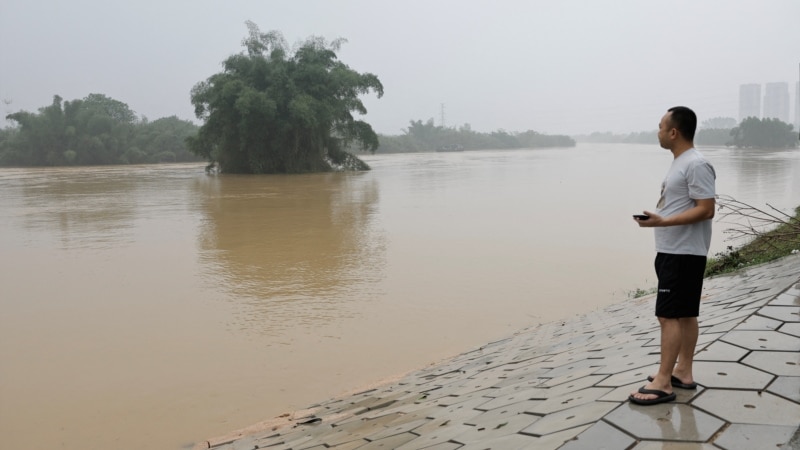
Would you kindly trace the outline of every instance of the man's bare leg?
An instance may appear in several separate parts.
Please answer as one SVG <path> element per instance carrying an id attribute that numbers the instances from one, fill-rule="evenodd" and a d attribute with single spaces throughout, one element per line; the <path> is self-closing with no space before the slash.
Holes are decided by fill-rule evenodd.
<path id="1" fill-rule="evenodd" d="M 681 345 L 676 366 L 673 371 L 673 375 L 685 384 L 689 384 L 693 383 L 693 359 L 699 332 L 699 327 L 697 317 L 687 317 L 678 319 L 680 325 L 681 341 Z"/>
<path id="2" fill-rule="evenodd" d="M 680 319 L 668 318 L 664 318 L 658 317 L 661 328 L 661 354 L 659 370 L 652 381 L 645 385 L 645 389 L 660 390 L 670 395 L 673 391 L 671 380 L 672 373 L 682 347 L 681 328 Z M 653 394 L 642 394 L 637 391 L 631 393 L 635 398 L 643 400 L 650 400 L 658 397 Z"/>

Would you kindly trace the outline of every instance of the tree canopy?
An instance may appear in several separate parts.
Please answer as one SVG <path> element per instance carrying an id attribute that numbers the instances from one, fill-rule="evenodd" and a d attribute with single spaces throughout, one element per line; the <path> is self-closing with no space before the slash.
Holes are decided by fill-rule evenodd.
<path id="1" fill-rule="evenodd" d="M 793 125 L 785 123 L 777 119 L 771 118 L 760 119 L 755 117 L 748 117 L 742 121 L 739 125 L 730 131 L 730 135 L 733 136 L 733 144 L 738 148 L 758 148 L 779 149 L 794 148 L 798 146 L 798 135 L 793 129 Z"/>
<path id="2" fill-rule="evenodd" d="M 242 41 L 246 51 L 229 57 L 223 63 L 223 71 L 193 86 L 191 99 L 197 117 L 204 121 L 196 137 L 188 140 L 192 151 L 218 166 L 221 171 L 231 173 L 292 173 L 329 171 L 337 168 L 368 169 L 367 165 L 344 149 L 354 143 L 364 150 L 374 151 L 378 145 L 377 135 L 368 123 L 354 118 L 353 113 L 366 114 L 366 109 L 358 96 L 373 91 L 381 98 L 384 88 L 375 74 L 356 72 L 337 59 L 336 52 L 345 41 L 341 39 L 329 43 L 318 37 L 310 37 L 291 51 L 282 35 L 277 31 L 262 33 L 254 23 L 248 21 L 249 36 Z"/>
<path id="3" fill-rule="evenodd" d="M 0 134 L 0 165 L 30 166 L 98 165 L 192 161 L 197 159 L 188 150 L 184 139 L 196 133 L 198 126 L 174 117 L 165 118 L 150 122 L 145 119 L 140 120 L 127 104 L 101 94 L 91 94 L 84 98 L 65 102 L 57 94 L 50 105 L 39 109 L 38 113 L 23 111 L 10 114 L 6 117 L 18 125 L 14 128 L 3 130 Z"/>

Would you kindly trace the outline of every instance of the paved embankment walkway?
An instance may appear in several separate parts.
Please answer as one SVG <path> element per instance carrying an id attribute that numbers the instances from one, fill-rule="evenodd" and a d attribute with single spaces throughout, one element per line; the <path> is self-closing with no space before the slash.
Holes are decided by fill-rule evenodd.
<path id="1" fill-rule="evenodd" d="M 800 254 L 736 274 L 706 279 L 694 376 L 700 386 L 694 391 L 676 389 L 677 401 L 645 407 L 627 402 L 629 393 L 646 383 L 646 377 L 657 370 L 659 358 L 659 327 L 653 313 L 653 295 L 628 301 L 571 319 L 537 326 L 404 377 L 394 384 L 313 405 L 303 417 L 292 417 L 290 424 L 245 435 L 233 435 L 201 443 L 197 447 L 225 450 L 264 449 L 433 449 L 437 450 L 510 449 L 588 449 L 683 450 L 716 449 L 739 450 L 793 448 L 800 423 Z"/>

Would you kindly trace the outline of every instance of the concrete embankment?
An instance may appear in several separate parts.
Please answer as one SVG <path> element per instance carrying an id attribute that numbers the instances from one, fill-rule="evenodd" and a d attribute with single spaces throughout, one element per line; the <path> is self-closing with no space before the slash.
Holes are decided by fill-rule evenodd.
<path id="1" fill-rule="evenodd" d="M 231 450 L 258 449 L 461 449 L 565 449 L 720 449 L 737 450 L 797 448 L 800 419 L 800 254 L 737 273 L 705 280 L 694 376 L 699 385 L 696 390 L 676 389 L 677 401 L 644 407 L 627 402 L 628 394 L 646 383 L 646 377 L 658 369 L 660 331 L 653 313 L 654 296 L 638 298 L 567 320 L 525 329 L 512 336 L 404 376 L 399 380 L 370 390 L 325 401 L 298 413 L 200 443 L 195 447 Z"/>

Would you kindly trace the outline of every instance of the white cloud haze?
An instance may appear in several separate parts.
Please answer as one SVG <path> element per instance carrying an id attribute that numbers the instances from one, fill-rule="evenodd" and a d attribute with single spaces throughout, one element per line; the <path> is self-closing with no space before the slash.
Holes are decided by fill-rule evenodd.
<path id="1" fill-rule="evenodd" d="M 246 20 L 254 21 L 262 31 L 280 30 L 290 43 L 315 35 L 331 40 L 341 37 L 348 40 L 337 56 L 356 71 L 375 73 L 384 85 L 385 97 L 363 96 L 369 112 L 364 119 L 382 134 L 400 134 L 410 120 L 440 120 L 440 105 L 444 104 L 447 126 L 469 124 L 477 131 L 505 130 L 568 134 L 602 131 L 624 132 L 654 130 L 664 110 L 679 103 L 695 108 L 701 120 L 718 116 L 738 117 L 738 87 L 745 83 L 789 82 L 793 106 L 800 59 L 800 0 L 679 0 L 655 2 L 637 0 L 479 1 L 270 0 L 106 1 L 4 0 L 0 5 L 0 97 L 6 101 L 2 115 L 19 110 L 34 111 L 51 103 L 54 94 L 70 101 L 96 92 L 127 103 L 135 112 L 152 120 L 172 115 L 195 121 L 189 93 L 193 85 L 220 71 L 223 59 L 242 50 L 241 41 L 247 35 Z"/>

